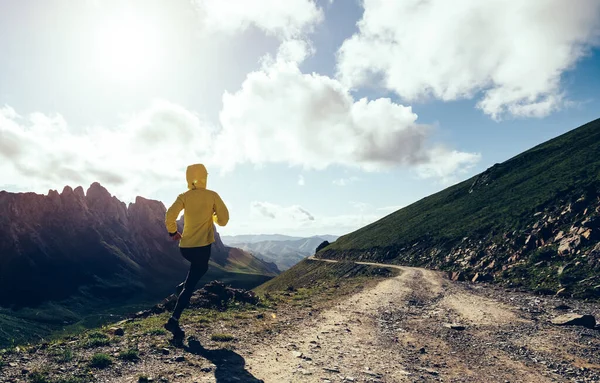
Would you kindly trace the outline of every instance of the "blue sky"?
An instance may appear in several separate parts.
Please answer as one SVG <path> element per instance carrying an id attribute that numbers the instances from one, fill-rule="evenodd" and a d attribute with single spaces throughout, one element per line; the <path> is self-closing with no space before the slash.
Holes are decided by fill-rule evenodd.
<path id="1" fill-rule="evenodd" d="M 206 0 L 148 1 L 0 0 L 0 190 L 45 192 L 68 185 L 86 187 L 97 179 L 119 198 L 131 202 L 136 195 L 159 199 L 167 205 L 185 188 L 185 167 L 191 163 L 204 162 L 209 170 L 209 187 L 219 192 L 231 210 L 231 224 L 221 230 L 222 234 L 275 233 L 302 235 L 347 233 L 544 141 L 599 117 L 600 61 L 600 3 L 594 0 L 576 0 L 575 5 L 558 0 L 524 4 L 519 1 L 466 1 L 455 3 L 440 0 L 356 1 L 267 0 L 216 2 Z"/>

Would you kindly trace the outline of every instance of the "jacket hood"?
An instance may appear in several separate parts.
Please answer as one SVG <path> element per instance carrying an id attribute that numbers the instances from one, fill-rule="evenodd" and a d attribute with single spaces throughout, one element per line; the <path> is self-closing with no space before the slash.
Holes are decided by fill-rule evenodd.
<path id="1" fill-rule="evenodd" d="M 196 189 L 201 188 L 205 189 L 207 184 L 207 178 L 208 172 L 203 164 L 195 164 L 187 167 L 186 173 L 186 177 L 188 185 L 188 189 Z"/>

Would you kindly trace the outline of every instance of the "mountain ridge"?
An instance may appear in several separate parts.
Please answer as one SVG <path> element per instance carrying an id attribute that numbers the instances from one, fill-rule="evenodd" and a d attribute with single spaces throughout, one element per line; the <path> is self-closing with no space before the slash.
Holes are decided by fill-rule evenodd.
<path id="1" fill-rule="evenodd" d="M 262 260 L 275 263 L 281 271 L 288 269 L 307 257 L 314 254 L 317 247 L 325 241 L 329 241 L 333 242 L 337 237 L 329 235 L 322 236 L 315 236 L 290 240 L 271 240 L 243 243 L 235 243 L 235 246 L 239 247 L 251 253 Z"/>

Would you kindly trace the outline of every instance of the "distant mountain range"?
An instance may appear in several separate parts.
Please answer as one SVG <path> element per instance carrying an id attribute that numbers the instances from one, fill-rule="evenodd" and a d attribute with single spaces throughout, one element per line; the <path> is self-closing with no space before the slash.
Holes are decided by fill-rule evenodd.
<path id="1" fill-rule="evenodd" d="M 114 308 L 122 304 L 159 299 L 172 292 L 175 285 L 183 280 L 187 274 L 188 264 L 180 255 L 177 244 L 169 239 L 164 226 L 165 206 L 160 202 L 139 197 L 128 205 L 120 201 L 98 183 L 93 183 L 85 193 L 82 187 L 73 188 L 66 186 L 61 193 L 51 189 L 48 194 L 0 192 L 0 315 L 1 326 L 6 315 L 19 314 L 6 309 L 41 306 L 51 302 L 53 307 L 60 306 L 62 315 L 72 321 L 92 310 L 100 301 L 106 307 Z M 262 260 L 241 249 L 223 245 L 217 233 L 213 247 L 209 271 L 203 280 L 220 279 L 238 286 L 251 288 L 279 274 L 276 265 Z M 62 323 L 57 317 L 51 320 Z M 7 326 L 2 326 L 5 335 Z"/>
<path id="2" fill-rule="evenodd" d="M 453 279 L 492 280 L 512 286 L 519 286 L 541 293 L 566 294 L 578 297 L 600 297 L 600 120 L 596 120 L 533 148 L 505 162 L 495 165 L 472 178 L 425 198 L 359 230 L 344 236 L 317 254 L 321 257 L 360 260 L 371 260 L 449 270 Z"/>
<path id="3" fill-rule="evenodd" d="M 267 235 L 253 235 L 223 236 L 223 241 L 229 245 L 238 247 L 253 254 L 256 257 L 268 262 L 274 263 L 282 271 L 288 269 L 306 257 L 314 254 L 316 249 L 323 241 L 333 242 L 339 237 L 331 235 L 316 236 L 305 238 L 288 236 L 276 234 L 269 234 Z"/>
<path id="4" fill-rule="evenodd" d="M 247 235 L 223 236 L 222 237 L 223 242 L 232 245 L 243 243 L 243 244 L 270 241 L 291 241 L 304 239 L 311 238 L 321 238 L 330 242 L 335 241 L 339 236 L 327 235 L 322 235 L 310 237 L 306 237 L 292 236 L 277 234 L 249 234 Z"/>

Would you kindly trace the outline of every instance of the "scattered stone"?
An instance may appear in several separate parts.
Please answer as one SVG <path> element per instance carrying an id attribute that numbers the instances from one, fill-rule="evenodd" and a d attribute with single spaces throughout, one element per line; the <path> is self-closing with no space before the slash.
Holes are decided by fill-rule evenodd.
<path id="1" fill-rule="evenodd" d="M 242 289 L 233 288 L 220 281 L 212 281 L 202 288 L 195 291 L 190 300 L 190 308 L 224 308 L 231 304 L 242 303 L 247 303 L 255 306 L 259 300 L 254 292 Z M 131 317 L 136 318 L 144 318 L 154 314 L 158 314 L 173 309 L 178 298 L 173 294 L 155 306 L 148 310 L 138 312 Z"/>
<path id="2" fill-rule="evenodd" d="M 459 324 L 445 324 L 444 326 L 447 328 L 454 329 L 452 330 L 462 331 L 466 329 L 466 326 Z"/>
<path id="3" fill-rule="evenodd" d="M 425 372 L 435 376 L 439 375 L 439 372 L 435 370 L 423 367 L 417 367 L 417 371 L 418 370 L 422 372 Z"/>
<path id="4" fill-rule="evenodd" d="M 473 277 L 471 281 L 472 282 L 489 281 L 493 279 L 494 278 L 490 275 L 485 273 L 476 273 Z"/>
<path id="5" fill-rule="evenodd" d="M 295 358 L 302 358 L 303 356 L 303 354 L 301 352 L 297 351 L 293 351 L 292 354 Z"/>
<path id="6" fill-rule="evenodd" d="M 553 318 L 551 321 L 552 324 L 562 326 L 581 326 L 592 329 L 596 327 L 596 321 L 594 316 L 588 314 L 582 315 L 574 313 L 566 314 Z"/>
<path id="7" fill-rule="evenodd" d="M 419 349 L 419 353 L 422 354 L 423 354 L 427 353 L 426 349 L 423 347 Z"/>
<path id="8" fill-rule="evenodd" d="M 206 373 L 210 373 L 212 370 L 212 368 L 210 367 L 203 367 L 205 368 L 201 368 L 200 371 Z"/>
<path id="9" fill-rule="evenodd" d="M 563 304 L 560 304 L 553 308 L 556 310 L 558 310 L 565 311 L 571 309 L 571 307 L 567 305 Z"/>
<path id="10" fill-rule="evenodd" d="M 327 372 L 334 373 L 340 373 L 340 370 L 336 368 L 334 368 L 324 367 L 323 370 Z"/>
<path id="11" fill-rule="evenodd" d="M 456 272 L 451 272 L 449 276 L 452 281 L 464 281 L 465 279 L 465 277 L 463 273 L 462 272 L 458 272 L 454 271 Z"/>

